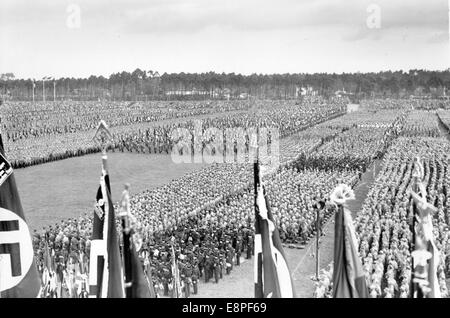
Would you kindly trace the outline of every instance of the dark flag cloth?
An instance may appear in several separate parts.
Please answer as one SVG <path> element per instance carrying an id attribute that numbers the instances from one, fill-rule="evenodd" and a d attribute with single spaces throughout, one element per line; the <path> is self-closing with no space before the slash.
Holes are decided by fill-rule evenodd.
<path id="1" fill-rule="evenodd" d="M 278 230 L 275 225 L 273 218 L 264 189 L 260 182 L 259 168 L 258 163 L 255 163 L 255 181 L 256 191 L 255 214 L 255 283 L 255 298 L 295 298 L 295 292 L 291 275 L 281 243 Z"/>
<path id="2" fill-rule="evenodd" d="M 100 179 L 100 185 L 97 193 L 94 211 L 93 229 L 90 254 L 90 269 L 89 273 L 90 297 L 107 298 L 124 298 L 123 276 L 119 246 L 119 241 L 116 226 L 115 215 L 113 205 L 111 198 L 110 185 L 107 169 L 107 157 L 103 154 L 103 164 L 102 175 Z"/>
<path id="3" fill-rule="evenodd" d="M 131 255 L 131 274 L 132 278 L 131 293 L 131 298 L 153 298 L 150 291 L 149 286 L 144 273 L 142 264 L 135 249 L 133 241 L 130 245 Z"/>
<path id="4" fill-rule="evenodd" d="M 39 296 L 41 284 L 35 262 L 31 237 L 28 226 L 25 219 L 13 172 L 12 168 L 5 157 L 2 139 L 0 134 L 0 292 L 1 298 L 34 298 Z"/>
<path id="5" fill-rule="evenodd" d="M 335 231 L 334 254 L 333 285 L 333 298 L 368 298 L 369 294 L 361 261 L 358 254 L 357 245 L 357 241 L 351 215 L 350 212 L 341 205 L 338 205 L 338 210 L 335 215 Z"/>

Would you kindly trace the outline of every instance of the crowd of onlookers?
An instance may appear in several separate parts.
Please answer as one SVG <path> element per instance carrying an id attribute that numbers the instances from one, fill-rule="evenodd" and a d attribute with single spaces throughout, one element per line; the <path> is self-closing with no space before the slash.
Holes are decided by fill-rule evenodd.
<path id="1" fill-rule="evenodd" d="M 450 109 L 450 99 L 423 98 L 413 98 L 393 99 L 390 98 L 386 99 L 365 99 L 360 102 L 361 107 L 368 110 L 378 109 L 389 109 L 393 110 L 404 109 L 429 110 L 446 109 Z"/>

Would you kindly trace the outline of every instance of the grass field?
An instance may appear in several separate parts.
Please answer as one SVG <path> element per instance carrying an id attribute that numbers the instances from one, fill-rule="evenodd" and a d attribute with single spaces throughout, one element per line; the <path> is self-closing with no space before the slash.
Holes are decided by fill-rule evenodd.
<path id="1" fill-rule="evenodd" d="M 86 211 L 92 211 L 101 173 L 101 153 L 83 156 L 15 170 L 15 174 L 19 192 L 26 217 L 31 229 L 38 229 L 65 218 L 76 217 Z M 112 198 L 115 203 L 119 200 L 125 181 L 131 184 L 130 193 L 134 194 L 163 185 L 191 171 L 201 168 L 205 164 L 174 164 L 169 155 L 152 155 L 125 153 L 108 153 L 108 162 L 112 191 Z"/>

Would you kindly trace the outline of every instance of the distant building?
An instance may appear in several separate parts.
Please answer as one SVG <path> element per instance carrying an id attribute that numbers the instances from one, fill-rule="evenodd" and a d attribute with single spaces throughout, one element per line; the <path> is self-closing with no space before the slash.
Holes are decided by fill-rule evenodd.
<path id="1" fill-rule="evenodd" d="M 313 90 L 315 89 L 311 86 L 306 86 L 308 87 L 296 87 L 296 96 L 297 98 L 301 96 L 317 96 L 319 95 L 317 90 Z"/>
<path id="2" fill-rule="evenodd" d="M 354 96 L 354 94 L 349 92 L 345 91 L 344 87 L 342 90 L 339 90 L 335 92 L 335 96 L 338 97 L 348 97 L 350 98 Z"/>
<path id="3" fill-rule="evenodd" d="M 202 95 L 209 95 L 210 93 L 209 91 L 203 90 L 198 90 L 194 88 L 195 89 L 189 90 L 175 90 L 167 91 L 164 93 L 168 96 L 174 96 L 172 95 L 181 96 Z"/>

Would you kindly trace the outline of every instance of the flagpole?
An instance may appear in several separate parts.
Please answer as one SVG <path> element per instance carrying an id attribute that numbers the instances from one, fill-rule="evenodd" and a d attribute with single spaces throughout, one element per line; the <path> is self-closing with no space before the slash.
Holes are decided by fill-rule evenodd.
<path id="1" fill-rule="evenodd" d="M 316 280 L 319 281 L 319 248 L 320 230 L 321 232 L 320 225 L 320 206 L 317 205 L 316 208 Z"/>
<path id="2" fill-rule="evenodd" d="M 261 180 L 260 176 L 259 157 L 259 148 L 258 141 L 259 128 L 257 128 L 256 135 L 256 144 L 254 145 L 256 148 L 256 158 L 253 162 L 254 180 L 254 202 L 255 218 L 255 222 L 257 222 L 256 217 L 257 198 L 258 192 L 258 188 L 260 185 Z"/>
<path id="3" fill-rule="evenodd" d="M 417 290 L 417 298 L 424 298 L 424 296 L 418 284 L 414 282 L 415 278 L 415 271 L 414 258 L 411 253 L 415 251 L 416 239 L 416 221 L 417 223 L 416 217 L 418 214 L 417 206 L 415 202 L 413 200 L 413 212 L 412 229 L 412 233 L 411 252 L 410 250 L 411 258 L 411 287 L 410 296 L 411 298 L 415 298 L 415 293 Z M 417 175 L 413 176 L 413 180 L 414 178 L 413 190 L 414 192 L 419 193 L 419 177 L 420 176 Z"/>
<path id="4" fill-rule="evenodd" d="M 254 271 L 255 271 L 254 275 L 258 278 L 255 282 L 255 289 L 254 287 L 255 294 L 255 298 L 263 298 L 264 296 L 262 281 L 262 264 L 259 263 L 260 260 L 258 255 L 257 246 L 257 234 L 259 234 L 259 223 L 258 221 L 259 213 L 257 210 L 258 202 L 257 204 L 258 190 L 260 186 L 260 179 L 259 156 L 258 141 L 258 137 L 256 134 L 256 145 L 254 145 L 256 148 L 256 157 L 253 161 L 254 183 L 254 207 L 255 219 L 254 223 L 255 231 L 253 249 L 255 257 L 255 264 Z M 259 131 L 257 128 L 257 135 Z M 250 158 L 250 151 L 249 153 L 249 160 Z M 248 148 L 251 149 L 251 147 Z"/>
<path id="5" fill-rule="evenodd" d="M 129 194 L 127 184 L 124 191 L 125 209 L 122 204 L 122 210 L 120 216 L 122 220 L 123 240 L 124 269 L 125 271 L 125 288 L 126 298 L 132 298 L 132 287 L 131 254 L 131 250 L 130 246 L 131 242 L 131 230 L 129 217 L 130 213 L 129 200 Z"/>
<path id="6" fill-rule="evenodd" d="M 178 289 L 179 283 L 179 277 L 178 267 L 175 250 L 174 247 L 174 242 L 175 238 L 172 236 L 171 242 L 172 252 L 172 273 L 173 277 L 172 288 L 175 298 L 180 298 L 179 291 L 179 287 Z"/>

